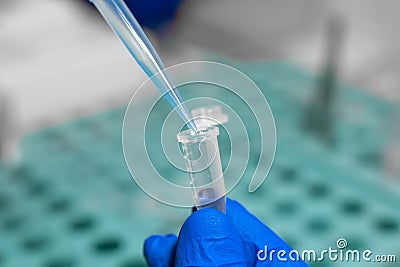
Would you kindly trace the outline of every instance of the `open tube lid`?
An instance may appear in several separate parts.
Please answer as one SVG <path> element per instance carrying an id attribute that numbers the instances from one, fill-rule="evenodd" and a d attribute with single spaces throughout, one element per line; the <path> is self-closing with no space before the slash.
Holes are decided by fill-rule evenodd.
<path id="1" fill-rule="evenodd" d="M 198 129 L 205 128 L 212 126 L 216 126 L 220 124 L 226 123 L 228 121 L 228 117 L 227 114 L 223 113 L 221 106 L 217 105 L 213 105 L 215 106 L 206 106 L 191 110 L 191 114 L 196 125 Z"/>

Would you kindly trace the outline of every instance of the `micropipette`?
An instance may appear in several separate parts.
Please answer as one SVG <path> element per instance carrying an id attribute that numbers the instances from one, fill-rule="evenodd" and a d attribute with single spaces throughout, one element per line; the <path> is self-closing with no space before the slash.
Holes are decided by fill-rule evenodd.
<path id="1" fill-rule="evenodd" d="M 197 130 L 196 126 L 183 102 L 181 97 L 165 69 L 164 65 L 150 41 L 139 24 L 126 5 L 123 0 L 90 0 L 96 7 L 109 25 L 115 33 L 121 40 L 142 69 L 150 77 L 153 82 L 191 130 L 196 132 Z"/>

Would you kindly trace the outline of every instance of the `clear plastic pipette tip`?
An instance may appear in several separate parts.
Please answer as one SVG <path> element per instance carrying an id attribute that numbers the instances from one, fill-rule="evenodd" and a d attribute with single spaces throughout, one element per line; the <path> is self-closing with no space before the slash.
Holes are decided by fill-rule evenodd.
<path id="1" fill-rule="evenodd" d="M 197 133 L 198 133 L 197 125 L 192 117 L 190 117 L 190 112 L 189 114 L 187 110 L 183 105 L 183 103 L 182 103 L 177 106 L 176 105 L 176 110 L 179 115 L 181 116 L 185 123 L 192 132 Z"/>
<path id="2" fill-rule="evenodd" d="M 107 22 L 116 34 L 122 41 L 133 57 L 144 71 L 153 81 L 161 92 L 166 94 L 163 96 L 166 97 L 170 103 L 191 130 L 197 132 L 197 127 L 184 105 L 181 97 L 170 79 L 158 54 L 143 30 L 123 0 L 90 0 L 98 9 Z M 154 75 L 158 73 L 160 75 Z"/>

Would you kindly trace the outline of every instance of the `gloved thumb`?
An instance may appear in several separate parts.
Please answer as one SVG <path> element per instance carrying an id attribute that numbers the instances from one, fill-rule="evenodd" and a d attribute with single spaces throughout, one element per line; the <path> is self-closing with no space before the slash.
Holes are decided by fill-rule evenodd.
<path id="1" fill-rule="evenodd" d="M 229 217 L 222 213 L 214 209 L 202 209 L 197 211 L 187 218 L 181 229 L 176 250 L 175 266 L 183 267 L 190 266 L 246 266 L 246 261 L 244 251 L 240 234 Z"/>
<path id="2" fill-rule="evenodd" d="M 153 235 L 149 237 L 145 240 L 144 247 L 144 255 L 146 259 L 149 266 L 152 267 L 170 267 L 174 266 L 176 243 L 177 245 L 177 238 L 175 234 L 170 234 L 166 236 L 157 235 Z"/>

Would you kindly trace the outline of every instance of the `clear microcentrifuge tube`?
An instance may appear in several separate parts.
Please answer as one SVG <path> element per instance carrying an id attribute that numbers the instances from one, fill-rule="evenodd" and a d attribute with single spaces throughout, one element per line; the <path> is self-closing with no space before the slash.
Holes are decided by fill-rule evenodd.
<path id="1" fill-rule="evenodd" d="M 177 137 L 182 146 L 187 169 L 190 176 L 190 181 L 193 191 L 193 197 L 195 205 L 198 209 L 207 208 L 214 208 L 224 213 L 226 210 L 226 203 L 225 196 L 226 192 L 220 157 L 217 137 L 219 134 L 219 128 L 215 126 L 211 126 L 199 130 L 198 132 L 188 130 L 178 133 Z"/>

